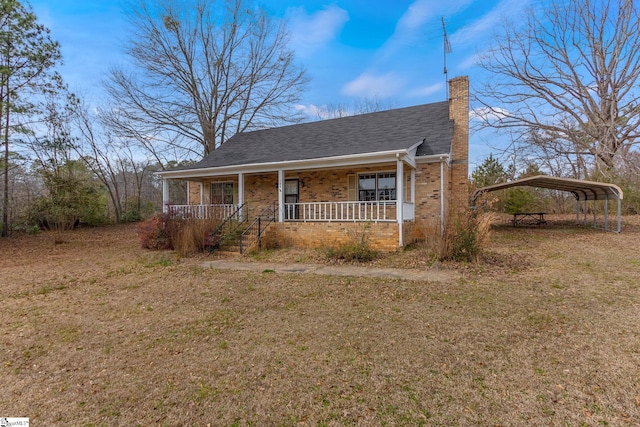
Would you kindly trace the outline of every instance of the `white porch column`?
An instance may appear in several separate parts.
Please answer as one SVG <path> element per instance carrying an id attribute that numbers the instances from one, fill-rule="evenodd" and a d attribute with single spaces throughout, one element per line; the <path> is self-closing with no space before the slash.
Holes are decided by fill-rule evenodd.
<path id="1" fill-rule="evenodd" d="M 204 205 L 204 185 L 201 181 L 199 184 L 200 190 L 199 188 L 200 194 L 200 205 Z"/>
<path id="2" fill-rule="evenodd" d="M 399 235 L 399 246 L 403 247 L 403 225 L 404 219 L 403 215 L 404 207 L 404 165 L 403 161 L 399 158 L 397 158 L 396 183 L 396 212 L 398 225 Z"/>
<path id="3" fill-rule="evenodd" d="M 284 196 L 284 170 L 278 170 L 278 221 L 283 223 L 285 215 Z"/>
<path id="4" fill-rule="evenodd" d="M 162 192 L 163 196 L 162 209 L 163 213 L 168 213 L 169 197 L 169 191 L 168 180 L 167 178 L 163 178 L 162 183 Z"/>
<path id="5" fill-rule="evenodd" d="M 244 173 L 239 173 L 238 176 L 238 205 L 241 206 L 244 204 Z M 239 213 L 240 217 L 243 217 L 243 212 L 242 207 Z"/>

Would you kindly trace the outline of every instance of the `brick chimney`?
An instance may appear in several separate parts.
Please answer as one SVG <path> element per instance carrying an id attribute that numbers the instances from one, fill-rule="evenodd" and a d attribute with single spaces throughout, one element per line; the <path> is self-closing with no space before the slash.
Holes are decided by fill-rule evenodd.
<path id="1" fill-rule="evenodd" d="M 454 126 L 450 162 L 450 181 L 449 181 L 451 193 L 450 204 L 450 213 L 460 212 L 468 207 L 469 203 L 468 176 L 469 127 L 469 81 L 467 76 L 453 78 L 449 82 L 449 116 L 454 122 Z"/>

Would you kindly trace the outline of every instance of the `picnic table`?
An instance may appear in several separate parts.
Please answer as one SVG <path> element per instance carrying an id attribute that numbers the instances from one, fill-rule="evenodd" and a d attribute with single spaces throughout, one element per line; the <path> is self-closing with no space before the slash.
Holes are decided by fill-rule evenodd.
<path id="1" fill-rule="evenodd" d="M 547 223 L 544 217 L 545 212 L 523 212 L 519 213 L 513 213 L 513 226 L 522 225 L 543 225 Z"/>

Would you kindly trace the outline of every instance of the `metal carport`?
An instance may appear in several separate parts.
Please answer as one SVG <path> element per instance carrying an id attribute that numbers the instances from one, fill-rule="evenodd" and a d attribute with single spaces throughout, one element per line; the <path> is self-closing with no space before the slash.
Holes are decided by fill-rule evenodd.
<path id="1" fill-rule="evenodd" d="M 498 184 L 482 188 L 475 191 L 472 200 L 472 206 L 475 206 L 478 197 L 482 194 L 503 189 L 520 186 L 526 186 L 550 189 L 569 192 L 576 198 L 576 217 L 579 222 L 580 202 L 584 202 L 585 207 L 584 212 L 584 222 L 586 225 L 587 208 L 587 201 L 594 201 L 593 205 L 594 219 L 594 228 L 596 225 L 596 201 L 604 200 L 605 230 L 608 230 L 608 200 L 617 200 L 617 232 L 621 233 L 621 201 L 623 198 L 623 191 L 617 186 L 613 184 L 582 180 L 556 177 L 541 175 Z"/>

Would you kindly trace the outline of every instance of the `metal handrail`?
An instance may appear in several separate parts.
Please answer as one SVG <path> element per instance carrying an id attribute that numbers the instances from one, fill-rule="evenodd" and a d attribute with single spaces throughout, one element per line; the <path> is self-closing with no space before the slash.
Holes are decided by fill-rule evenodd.
<path id="1" fill-rule="evenodd" d="M 260 244 L 262 235 L 270 224 L 276 221 L 276 214 L 277 210 L 275 202 L 273 205 L 266 208 L 261 211 L 256 218 L 245 230 L 239 237 L 239 245 L 240 253 L 242 254 L 246 248 L 250 247 L 256 243 Z M 251 239 L 246 243 L 245 239 Z"/>
<path id="2" fill-rule="evenodd" d="M 224 220 L 216 229 L 213 233 L 219 234 L 223 231 L 224 227 L 228 225 L 229 229 L 228 231 L 230 232 L 236 229 L 243 223 L 247 221 L 247 215 L 244 215 L 243 211 L 246 204 L 246 202 L 241 205 L 239 205 L 237 209 L 231 214 L 226 218 Z M 235 227 L 231 227 L 233 226 L 231 221 L 235 219 L 237 221 Z"/>
<path id="3" fill-rule="evenodd" d="M 209 247 L 214 248 L 218 247 L 219 243 L 219 237 L 223 232 L 225 227 L 228 227 L 227 233 L 231 233 L 238 229 L 248 218 L 245 212 L 243 212 L 246 202 L 241 205 L 239 205 L 235 211 L 224 219 L 221 224 L 218 225 L 215 230 L 210 233 L 205 240 L 205 246 Z M 235 224 L 232 221 L 232 220 L 236 219 L 235 227 L 231 227 Z"/>

